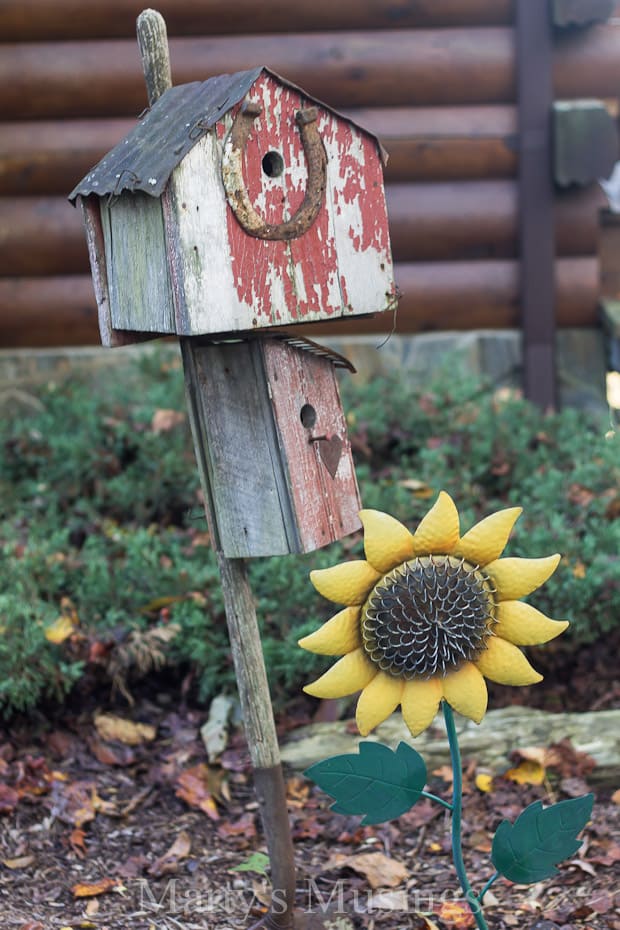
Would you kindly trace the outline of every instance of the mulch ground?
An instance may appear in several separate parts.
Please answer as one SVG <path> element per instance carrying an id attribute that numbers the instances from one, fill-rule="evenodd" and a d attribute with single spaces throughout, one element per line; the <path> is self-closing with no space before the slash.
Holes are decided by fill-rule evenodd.
<path id="1" fill-rule="evenodd" d="M 133 709 L 121 704 L 65 708 L 61 716 L 15 722 L 0 735 L 0 930 L 222 930 L 252 926 L 265 914 L 268 889 L 259 852 L 264 851 L 247 753 L 240 732 L 234 732 L 217 764 L 209 765 L 200 733 L 206 711 L 185 705 L 181 696 L 167 692 L 138 697 Z M 298 867 L 298 905 L 315 916 L 329 905 L 333 930 L 468 927 L 451 864 L 448 816 L 441 807 L 422 800 L 396 822 L 361 828 L 360 819 L 331 813 L 328 799 L 299 776 L 288 773 L 287 791 Z M 596 791 L 595 815 L 583 834 L 584 843 L 571 862 L 561 864 L 558 876 L 537 885 L 513 886 L 501 879 L 494 884 L 484 909 L 490 929 L 511 928 L 620 930 L 619 898 L 615 899 L 620 871 L 620 798 L 607 789 Z M 465 760 L 464 849 L 470 880 L 478 890 L 493 871 L 489 861 L 491 837 L 501 819 L 513 819 L 533 799 L 552 803 L 588 789 L 589 760 L 567 748 L 539 786 L 496 777 L 488 792 L 476 785 L 477 760 Z M 446 768 L 433 774 L 430 791 L 450 799 L 450 774 Z M 119 725 L 112 714 L 147 726 L 128 732 L 113 730 Z M 282 731 L 292 726 L 291 716 L 282 721 Z"/>

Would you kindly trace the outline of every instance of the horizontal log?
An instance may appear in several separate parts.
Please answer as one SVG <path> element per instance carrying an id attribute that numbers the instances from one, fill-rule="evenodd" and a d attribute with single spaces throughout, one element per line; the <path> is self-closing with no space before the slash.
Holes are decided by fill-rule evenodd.
<path id="1" fill-rule="evenodd" d="M 0 199 L 0 275 L 27 276 L 78 274 L 87 272 L 89 268 L 88 253 L 80 210 L 75 209 L 65 198 L 43 197 L 7 198 Z"/>
<path id="2" fill-rule="evenodd" d="M 135 119 L 92 119 L 94 120 L 11 122 L 0 125 L 2 140 L 0 147 L 0 195 L 45 194 L 61 194 L 66 196 L 100 159 L 135 126 Z"/>
<path id="3" fill-rule="evenodd" d="M 396 282 L 402 294 L 396 314 L 384 313 L 371 318 L 301 327 L 309 338 L 370 333 L 385 334 L 392 331 L 403 334 L 416 332 L 518 327 L 520 318 L 519 299 L 519 263 L 515 260 L 415 263 L 400 263 L 395 266 Z M 598 325 L 599 263 L 595 256 L 560 259 L 556 261 L 556 319 L 558 327 L 581 327 Z"/>
<path id="4" fill-rule="evenodd" d="M 509 106 L 464 106 L 458 107 L 365 108 L 349 110 L 344 114 L 377 135 L 390 155 L 384 174 L 387 181 L 407 181 L 510 177 L 515 175 L 517 166 L 516 125 L 516 108 Z M 67 194 L 81 179 L 136 124 L 134 119 L 85 119 L 81 120 L 8 122 L 2 126 L 2 145 L 0 149 L 0 194 Z"/>
<path id="5" fill-rule="evenodd" d="M 100 345 L 97 311 L 93 288 L 90 276 L 56 276 L 41 278 L 0 278 L 0 345 L 4 348 L 41 348 L 59 346 Z"/>
<path id="6" fill-rule="evenodd" d="M 393 255 L 396 261 L 434 261 L 511 257 L 517 255 L 518 189 L 516 181 L 468 182 L 388 185 L 386 189 Z M 36 276 L 86 273 L 89 269 L 88 256 L 80 212 L 61 197 L 6 197 L 0 199 L 0 275 Z M 559 255 L 593 254 L 597 251 L 599 210 L 607 204 L 607 198 L 597 186 L 563 192 L 556 199 L 556 250 Z"/>
<path id="7" fill-rule="evenodd" d="M 411 263 L 396 265 L 396 280 L 403 294 L 396 316 L 396 333 L 408 333 L 436 330 L 519 327 L 518 280 L 518 261 L 482 261 L 478 262 Z M 0 278 L 0 344 L 4 347 L 43 347 L 99 344 L 96 307 L 90 275 L 32 278 Z M 598 260 L 594 257 L 561 259 L 556 262 L 557 298 L 557 322 L 560 327 L 598 326 Z M 389 333 L 394 323 L 394 314 L 386 313 L 373 318 L 300 327 L 310 338 L 368 333 Z"/>
<path id="8" fill-rule="evenodd" d="M 518 253 L 518 213 L 519 193 L 517 181 L 472 181 L 389 185 L 386 190 L 393 254 L 396 261 L 435 261 L 515 257 Z M 598 246 L 599 211 L 607 205 L 607 198 L 597 185 L 582 189 L 575 189 L 557 194 L 555 203 L 556 253 L 562 256 L 595 254 Z"/>
<path id="9" fill-rule="evenodd" d="M 504 102 L 514 97 L 514 57 L 511 29 L 498 27 L 486 29 L 401 30 L 252 36 L 172 39 L 170 45 L 173 81 L 183 83 L 266 64 L 320 99 L 336 107 Z M 0 56 L 0 119 L 136 115 L 145 107 L 146 95 L 135 40 L 93 40 L 77 42 L 48 42 L 5 45 Z"/>
<path id="10" fill-rule="evenodd" d="M 211 0 L 207 3 L 198 3 L 194 0 L 158 0 L 157 9 L 165 17 L 169 36 L 231 34 L 348 29 L 418 28 L 503 25 L 511 23 L 513 16 L 513 0 L 417 0 L 413 3 L 406 0 L 321 0 L 283 4 L 280 0 L 261 0 L 260 6 L 253 0 Z M 8 0 L 0 7 L 0 34 L 8 42 L 73 39 L 134 37 L 136 18 L 144 7 L 143 0 L 108 0 L 101 2 L 78 0 Z"/>
<path id="11" fill-rule="evenodd" d="M 482 29 L 400 30 L 358 32 L 173 39 L 170 44 L 174 81 L 179 84 L 220 73 L 240 70 L 266 63 L 317 97 L 339 108 L 362 106 L 429 106 L 512 103 L 515 98 L 515 66 L 513 32 L 510 28 L 495 27 Z M 7 120 L 136 115 L 145 107 L 145 89 L 134 41 L 128 40 L 50 42 L 3 45 L 0 57 L 0 118 Z M 554 80 L 556 97 L 615 97 L 620 80 L 620 20 L 557 38 L 554 60 Z"/>

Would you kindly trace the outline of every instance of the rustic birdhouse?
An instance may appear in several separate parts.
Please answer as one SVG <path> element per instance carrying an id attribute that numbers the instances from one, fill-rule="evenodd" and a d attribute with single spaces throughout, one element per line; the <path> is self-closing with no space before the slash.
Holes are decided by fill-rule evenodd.
<path id="1" fill-rule="evenodd" d="M 382 151 L 375 137 L 264 68 L 167 88 L 132 132 L 101 160 L 69 196 L 82 201 L 103 344 L 117 345 L 159 334 L 179 334 L 182 343 L 190 416 L 207 512 L 216 548 L 230 559 L 311 551 L 358 529 L 359 494 L 334 370 L 349 363 L 335 354 L 293 334 L 293 325 L 379 312 L 394 306 L 395 296 L 382 174 Z"/>
<path id="2" fill-rule="evenodd" d="M 394 307 L 395 293 L 382 174 L 382 151 L 375 137 L 264 67 L 167 89 L 128 136 L 106 155 L 72 192 L 70 199 L 82 198 L 104 345 L 135 341 L 137 333 L 215 336 L 374 313 Z"/>

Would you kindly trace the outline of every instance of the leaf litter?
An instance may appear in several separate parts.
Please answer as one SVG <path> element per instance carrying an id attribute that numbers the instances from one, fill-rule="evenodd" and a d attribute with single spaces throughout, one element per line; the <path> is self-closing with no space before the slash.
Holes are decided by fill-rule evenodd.
<path id="1" fill-rule="evenodd" d="M 20 722 L 0 734 L 0 909 L 3 930 L 53 930 L 85 928 L 101 930 L 223 930 L 250 926 L 264 915 L 269 899 L 268 866 L 246 747 L 238 727 L 229 729 L 226 746 L 209 756 L 200 732 L 208 713 L 184 705 L 182 695 L 138 696 L 130 712 L 117 706 L 67 709 L 59 720 Z M 469 925 L 467 912 L 457 894 L 450 853 L 449 813 L 425 799 L 391 823 L 361 826 L 361 817 L 330 812 L 330 798 L 292 772 L 287 781 L 289 812 L 297 858 L 299 907 L 316 909 L 332 899 L 354 930 L 448 930 Z M 485 909 L 492 930 L 519 927 L 559 930 L 620 930 L 617 891 L 620 873 L 620 804 L 610 791 L 598 790 L 592 820 L 581 836 L 585 842 L 571 861 L 560 865 L 560 875 L 532 887 L 496 881 Z M 513 822 L 527 805 L 540 800 L 544 806 L 572 797 L 572 779 L 590 788 L 591 761 L 565 741 L 550 747 L 525 747 L 506 762 L 506 774 L 480 781 L 485 769 L 472 758 L 465 761 L 464 850 L 473 883 L 479 888 L 492 874 L 489 855 L 493 833 L 503 818 Z M 114 728 L 99 733 L 95 720 L 103 715 L 152 728 L 131 746 L 123 742 Z M 451 772 L 442 768 L 428 776 L 431 790 L 449 800 Z M 525 761 L 544 769 L 544 778 L 514 780 L 507 774 Z"/>

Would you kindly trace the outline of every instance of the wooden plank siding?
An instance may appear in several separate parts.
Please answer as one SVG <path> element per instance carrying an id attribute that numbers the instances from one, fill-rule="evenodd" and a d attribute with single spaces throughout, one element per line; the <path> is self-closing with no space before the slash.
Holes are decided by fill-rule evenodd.
<path id="1" fill-rule="evenodd" d="M 283 7 L 279 0 L 263 0 L 259 17 L 253 0 L 209 0 L 163 0 L 158 6 L 168 21 L 174 83 L 206 78 L 216 73 L 266 64 L 378 135 L 390 155 L 385 174 L 396 281 L 404 295 L 396 319 L 398 332 L 519 325 L 517 172 L 518 156 L 513 0 L 342 0 L 305 0 Z M 19 0 L 10 0 L 0 6 L 0 347 L 98 343 L 97 313 L 80 214 L 63 199 L 82 176 L 131 129 L 147 102 L 133 28 L 143 4 L 127 0 Z M 571 188 L 555 198 L 557 325 L 596 325 L 598 214 L 602 202 L 595 188 Z M 615 102 L 620 84 L 620 22 L 613 20 L 558 35 L 554 50 L 554 93 L 557 98 L 596 97 Z M 335 323 L 329 332 L 390 331 L 391 313 L 382 319 Z"/>

